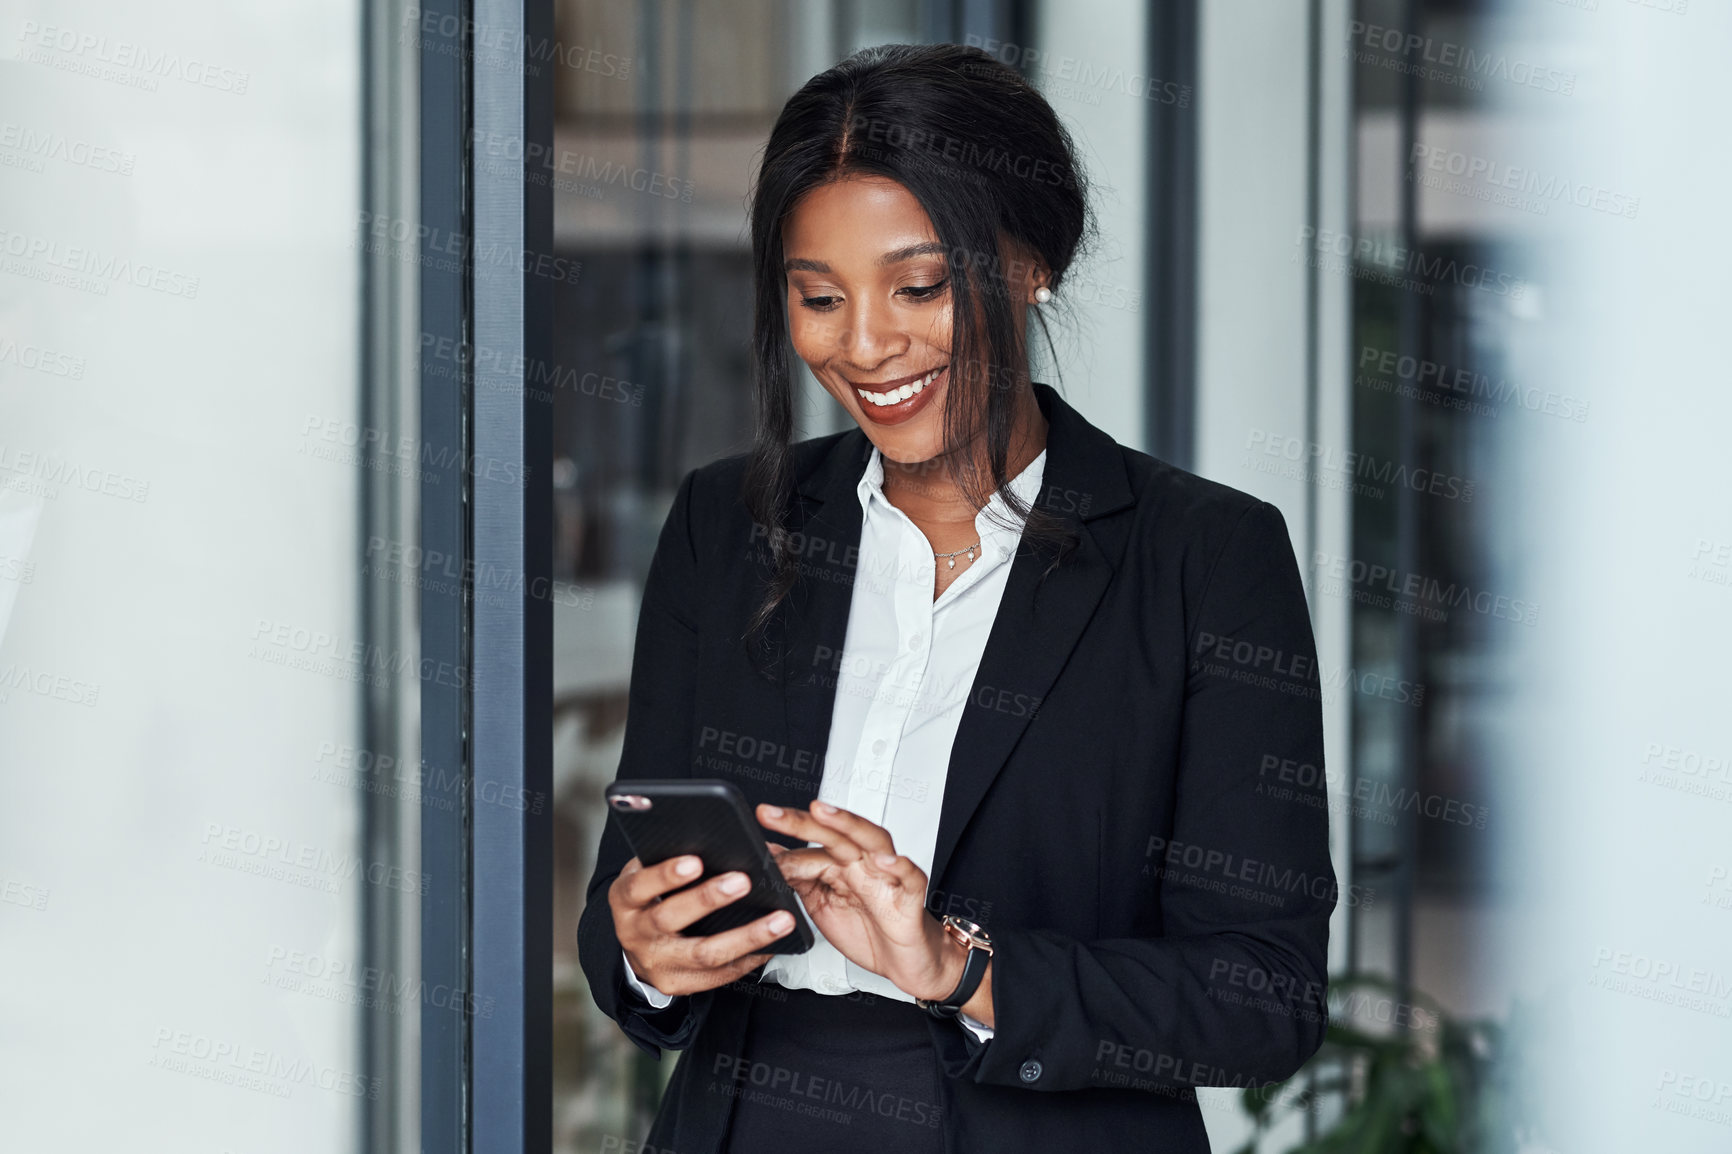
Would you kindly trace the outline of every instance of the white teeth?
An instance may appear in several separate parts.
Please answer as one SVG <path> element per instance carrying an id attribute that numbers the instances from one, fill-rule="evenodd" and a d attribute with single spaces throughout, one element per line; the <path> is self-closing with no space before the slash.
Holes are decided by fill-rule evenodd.
<path id="1" fill-rule="evenodd" d="M 941 372 L 943 368 L 933 371 L 916 381 L 883 393 L 870 392 L 864 389 L 856 389 L 862 399 L 879 407 L 887 407 L 905 401 L 921 391 Z"/>

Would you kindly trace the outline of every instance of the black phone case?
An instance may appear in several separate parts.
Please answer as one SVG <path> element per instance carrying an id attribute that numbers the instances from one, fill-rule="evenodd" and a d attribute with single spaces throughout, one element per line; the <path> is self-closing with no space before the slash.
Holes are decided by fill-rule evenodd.
<path id="1" fill-rule="evenodd" d="M 693 885 L 723 873 L 740 870 L 752 879 L 752 889 L 738 900 L 708 914 L 683 931 L 685 936 L 707 936 L 742 926 L 777 910 L 788 910 L 795 918 L 794 930 L 761 951 L 779 954 L 800 954 L 810 949 L 815 941 L 806 914 L 770 854 L 763 833 L 740 791 L 727 781 L 699 779 L 637 780 L 613 782 L 606 790 L 606 805 L 636 856 L 646 867 L 683 854 L 696 854 L 705 863 L 703 872 Z M 623 809 L 614 798 L 631 794 L 650 800 L 649 809 Z"/>

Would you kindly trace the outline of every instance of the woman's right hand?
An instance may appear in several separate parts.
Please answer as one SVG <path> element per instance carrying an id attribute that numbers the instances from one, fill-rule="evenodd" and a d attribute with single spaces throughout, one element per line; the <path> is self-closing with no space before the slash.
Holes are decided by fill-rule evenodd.
<path id="1" fill-rule="evenodd" d="M 645 868 L 636 856 L 627 862 L 610 887 L 608 897 L 618 940 L 638 980 L 669 996 L 689 995 L 724 985 L 763 965 L 772 955 L 757 952 L 793 930 L 793 915 L 781 910 L 737 928 L 706 937 L 687 937 L 680 932 L 707 914 L 739 899 L 750 890 L 750 879 L 740 871 L 723 874 L 675 895 L 703 872 L 700 858 L 686 854 Z"/>

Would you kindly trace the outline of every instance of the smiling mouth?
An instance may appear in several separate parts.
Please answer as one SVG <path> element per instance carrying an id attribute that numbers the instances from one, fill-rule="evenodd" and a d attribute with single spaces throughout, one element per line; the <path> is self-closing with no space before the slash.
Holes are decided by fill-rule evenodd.
<path id="1" fill-rule="evenodd" d="M 939 366 L 924 375 L 891 388 L 880 387 L 875 390 L 855 385 L 856 391 L 863 401 L 878 407 L 890 407 L 910 399 L 919 393 L 941 375 L 948 366 Z"/>

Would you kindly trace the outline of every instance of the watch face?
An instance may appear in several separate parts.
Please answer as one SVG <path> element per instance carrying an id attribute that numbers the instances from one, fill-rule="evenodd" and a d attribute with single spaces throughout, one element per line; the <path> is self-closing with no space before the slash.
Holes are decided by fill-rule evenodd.
<path id="1" fill-rule="evenodd" d="M 983 927 L 969 920 L 952 915 L 946 917 L 945 922 L 952 934 L 980 947 L 990 949 L 991 939 Z"/>

